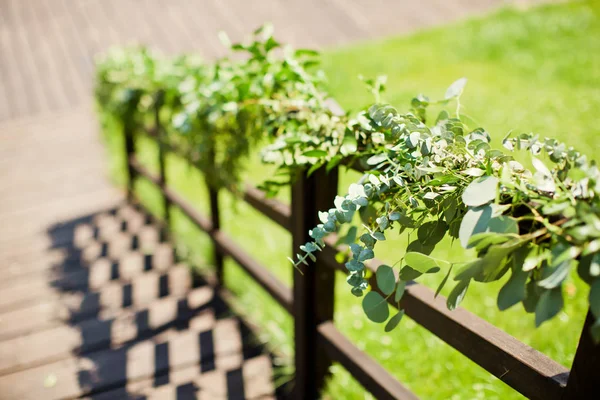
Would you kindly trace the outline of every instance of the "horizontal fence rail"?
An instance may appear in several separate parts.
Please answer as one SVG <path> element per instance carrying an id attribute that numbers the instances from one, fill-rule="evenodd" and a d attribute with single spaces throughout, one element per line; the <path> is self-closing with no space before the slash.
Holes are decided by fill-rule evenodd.
<path id="1" fill-rule="evenodd" d="M 287 311 L 291 313 L 292 303 L 293 303 L 290 289 L 288 288 L 276 278 L 257 261 L 255 260 L 240 247 L 223 231 L 214 231 L 210 220 L 198 212 L 186 201 L 166 185 L 162 185 L 159 177 L 154 175 L 141 165 L 134 157 L 130 157 L 129 162 L 132 168 L 141 176 L 147 179 L 158 187 L 164 196 L 168 199 L 171 204 L 176 206 L 199 228 L 207 233 L 211 233 L 211 238 L 221 253 L 232 257 L 250 275 Z"/>
<path id="2" fill-rule="evenodd" d="M 336 246 L 335 234 L 326 239 L 327 246 L 317 257 L 318 273 L 308 270 L 294 275 L 294 289 L 289 288 L 246 252 L 229 236 L 219 228 L 218 213 L 218 193 L 209 188 L 211 198 L 210 217 L 204 216 L 166 184 L 164 152 L 170 152 L 194 166 L 196 155 L 162 139 L 157 117 L 155 128 L 141 128 L 141 133 L 157 142 L 160 150 L 159 155 L 160 175 L 154 175 L 135 158 L 134 129 L 128 125 L 125 130 L 125 144 L 129 177 L 129 193 L 133 192 L 133 180 L 138 176 L 145 178 L 158 187 L 163 196 L 167 220 L 169 204 L 178 207 L 189 219 L 210 236 L 218 255 L 231 257 L 296 320 L 296 380 L 295 397 L 299 399 L 312 398 L 321 387 L 331 361 L 339 362 L 366 388 L 379 399 L 413 399 L 417 398 L 378 363 L 351 343 L 333 324 L 333 295 L 319 300 L 324 288 L 332 290 L 335 271 L 348 272 L 335 258 L 336 253 L 345 249 Z M 408 316 L 473 361 L 527 397 L 534 399 L 546 399 L 585 398 L 591 388 L 597 389 L 590 381 L 595 375 L 578 366 L 593 365 L 588 362 L 579 360 L 585 357 L 583 347 L 578 350 L 574 368 L 579 368 L 577 378 L 563 366 L 484 320 L 462 308 L 451 311 L 446 308 L 446 299 L 441 295 L 436 298 L 432 290 L 418 283 L 410 282 L 400 304 Z M 292 234 L 295 243 L 303 243 L 307 231 L 306 226 L 313 227 L 315 215 L 307 215 L 318 205 L 317 210 L 329 207 L 314 181 L 302 177 L 292 193 L 292 207 L 274 199 L 267 198 L 263 192 L 248 184 L 241 196 L 252 207 Z M 366 266 L 372 273 L 371 284 L 380 261 L 374 260 Z M 596 354 L 598 350 L 589 344 L 585 330 L 581 336 L 587 349 Z M 361 167 L 347 161 L 347 167 L 361 171 Z M 309 350 L 317 354 L 299 356 L 299 351 L 305 354 Z M 309 313 L 322 314 L 309 317 Z M 391 306 L 399 306 L 390 300 Z M 373 290 L 378 290 L 374 283 Z"/>
<path id="3" fill-rule="evenodd" d="M 371 393 L 378 399 L 402 399 L 411 400 L 418 398 L 403 386 L 383 368 L 380 364 L 376 363 L 362 351 L 357 348 L 341 333 L 337 329 L 332 322 L 326 322 L 318 325 L 319 338 L 325 350 L 331 358 L 343 365 L 354 377 L 358 381 L 366 388 L 370 389 Z"/>

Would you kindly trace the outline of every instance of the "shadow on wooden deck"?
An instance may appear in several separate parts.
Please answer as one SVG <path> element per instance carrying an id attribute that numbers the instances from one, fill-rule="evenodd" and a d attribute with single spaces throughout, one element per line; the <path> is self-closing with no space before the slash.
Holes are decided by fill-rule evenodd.
<path id="1" fill-rule="evenodd" d="M 191 268 L 175 259 L 173 249 L 156 223 L 139 209 L 126 205 L 52 226 L 48 232 L 54 250 L 61 251 L 65 257 L 46 271 L 27 272 L 4 292 L 14 298 L 5 304 L 8 318 L 0 329 L 0 392 L 5 399 L 26 399 L 78 397 L 97 399 L 242 399 L 283 397 L 287 388 L 273 389 L 273 361 L 265 346 L 259 342 L 249 326 L 237 316 L 219 294 L 219 289 L 203 278 L 191 273 Z"/>

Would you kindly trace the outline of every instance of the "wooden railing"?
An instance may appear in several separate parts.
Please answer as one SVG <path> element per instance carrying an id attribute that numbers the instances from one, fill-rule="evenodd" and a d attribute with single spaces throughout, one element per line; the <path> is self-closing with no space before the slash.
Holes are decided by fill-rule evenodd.
<path id="1" fill-rule="evenodd" d="M 218 192 L 209 185 L 210 217 L 203 215 L 167 185 L 165 170 L 165 152 L 172 152 L 194 165 L 194 155 L 163 140 L 157 106 L 153 128 L 125 126 L 125 141 L 129 178 L 129 197 L 133 197 L 133 181 L 140 175 L 157 186 L 162 194 L 168 223 L 170 206 L 176 206 L 197 226 L 210 235 L 214 245 L 217 282 L 223 282 L 223 257 L 231 257 L 295 319 L 295 373 L 294 398 L 301 400 L 318 398 L 331 362 L 339 362 L 369 391 L 378 399 L 414 399 L 418 398 L 374 360 L 349 341 L 334 325 L 334 284 L 336 271 L 347 272 L 344 266 L 336 261 L 336 238 L 330 236 L 326 241 L 328 245 L 311 266 L 293 270 L 293 288 L 287 287 L 240 247 L 232 238 L 220 229 Z M 408 316 L 485 369 L 527 397 L 541 400 L 586 398 L 600 398 L 600 347 L 594 344 L 588 332 L 594 320 L 588 315 L 571 372 L 561 365 L 461 307 L 451 312 L 446 308 L 446 300 L 421 284 L 410 282 L 400 305 Z M 337 193 L 338 172 L 335 168 L 327 174 L 322 167 L 309 177 L 301 173 L 293 186 L 291 207 L 272 199 L 267 199 L 260 190 L 247 185 L 242 198 L 250 205 L 276 223 L 291 232 L 294 250 L 309 240 L 308 230 L 317 225 L 317 211 L 329 209 Z M 157 141 L 159 148 L 159 175 L 154 175 L 139 162 L 135 155 L 135 135 L 139 132 Z M 374 272 L 381 263 L 374 259 L 367 267 Z M 390 300 L 392 307 L 399 306 Z"/>

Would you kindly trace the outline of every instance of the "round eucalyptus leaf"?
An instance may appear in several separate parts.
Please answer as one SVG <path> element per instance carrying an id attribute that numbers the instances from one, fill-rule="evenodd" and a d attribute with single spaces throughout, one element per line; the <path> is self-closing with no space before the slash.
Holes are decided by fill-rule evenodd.
<path id="1" fill-rule="evenodd" d="M 469 243 L 470 238 L 475 234 L 485 232 L 492 217 L 492 207 L 486 204 L 486 206 L 475 208 L 470 208 L 464 216 L 459 228 L 459 237 L 461 244 L 464 248 L 470 248 Z"/>
<path id="2" fill-rule="evenodd" d="M 465 205 L 475 207 L 483 205 L 493 201 L 496 197 L 499 180 L 493 176 L 484 176 L 475 180 L 465 189 L 462 195 L 462 200 Z"/>
<path id="3" fill-rule="evenodd" d="M 457 80 L 450 85 L 447 90 L 445 94 L 445 99 L 450 99 L 459 96 L 462 92 L 467 82 L 467 78 L 464 78 L 464 77 Z"/>
<path id="4" fill-rule="evenodd" d="M 386 265 L 380 265 L 376 272 L 376 279 L 378 287 L 385 295 L 391 295 L 394 291 L 396 282 L 393 270 L 390 266 Z"/>
<path id="5" fill-rule="evenodd" d="M 394 300 L 397 304 L 400 301 L 405 291 L 406 287 L 406 281 L 401 280 L 399 279 L 397 283 L 396 288 Z"/>
<path id="6" fill-rule="evenodd" d="M 389 332 L 395 329 L 400 322 L 405 312 L 404 310 L 400 310 L 399 312 L 390 319 L 384 328 L 385 332 Z"/>
<path id="7" fill-rule="evenodd" d="M 503 215 L 492 218 L 489 222 L 487 231 L 497 233 L 518 234 L 518 224 L 516 219 L 508 216 L 501 216 Z"/>
<path id="8" fill-rule="evenodd" d="M 368 292 L 363 299 L 362 306 L 365 313 L 370 320 L 377 323 L 382 323 L 386 321 L 389 316 L 389 310 L 388 305 L 385 299 L 378 293 L 374 291 Z"/>
<path id="9" fill-rule="evenodd" d="M 407 264 L 412 268 L 422 273 L 434 273 L 440 271 L 440 264 L 445 262 L 441 260 L 438 260 L 427 255 L 416 252 L 408 252 L 405 256 L 405 260 Z"/>
<path id="10" fill-rule="evenodd" d="M 526 282 L 530 273 L 521 269 L 517 269 L 512 272 L 511 277 L 500 290 L 497 302 L 498 308 L 503 311 L 524 300 L 526 296 Z"/>
<path id="11" fill-rule="evenodd" d="M 560 287 L 555 289 L 547 290 L 541 294 L 539 300 L 535 309 L 535 322 L 537 328 L 544 322 L 554 317 L 559 313 L 563 306 L 563 302 L 562 291 Z"/>
<path id="12" fill-rule="evenodd" d="M 400 272 L 399 276 L 402 281 L 407 281 L 405 282 L 411 281 L 421 276 L 423 274 L 407 265 L 400 270 Z"/>

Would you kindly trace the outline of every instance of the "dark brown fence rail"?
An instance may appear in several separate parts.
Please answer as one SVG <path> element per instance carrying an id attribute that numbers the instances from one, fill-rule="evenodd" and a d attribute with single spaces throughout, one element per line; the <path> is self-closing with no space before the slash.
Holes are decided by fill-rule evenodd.
<path id="1" fill-rule="evenodd" d="M 209 187 L 210 217 L 204 216 L 168 186 L 166 180 L 165 152 L 171 152 L 194 165 L 195 155 L 164 141 L 157 108 L 153 128 L 126 126 L 124 131 L 129 179 L 129 197 L 133 197 L 133 181 L 139 176 L 147 179 L 158 187 L 163 196 L 167 225 L 170 206 L 176 206 L 201 229 L 209 234 L 214 244 L 217 275 L 219 282 L 223 282 L 223 257 L 231 257 L 287 311 L 295 318 L 296 372 L 294 398 L 303 400 L 317 398 L 332 362 L 339 362 L 368 390 L 379 399 L 416 399 L 417 397 L 407 389 L 374 360 L 355 346 L 337 330 L 333 322 L 334 310 L 333 288 L 337 270 L 347 273 L 343 265 L 335 261 L 335 237 L 327 240 L 328 247 L 317 257 L 317 262 L 310 266 L 294 270 L 294 285 L 291 289 L 278 280 L 259 262 L 251 257 L 224 232 L 220 230 L 218 192 Z M 408 316 L 488 371 L 527 397 L 534 399 L 577 399 L 600 398 L 600 346 L 594 345 L 588 332 L 593 320 L 588 315 L 571 373 L 561 365 L 461 307 L 451 312 L 446 308 L 444 296 L 434 297 L 433 292 L 424 286 L 411 281 L 401 303 Z M 242 198 L 261 213 L 292 233 L 294 249 L 308 240 L 308 230 L 317 224 L 317 211 L 328 209 L 337 193 L 338 170 L 334 169 L 327 174 L 323 168 L 308 177 L 301 173 L 292 188 L 292 202 L 291 207 L 272 199 L 266 199 L 262 191 L 247 185 Z M 158 142 L 159 150 L 159 175 L 154 175 L 135 158 L 135 135 L 138 131 Z M 381 263 L 375 260 L 367 266 L 373 273 Z"/>

